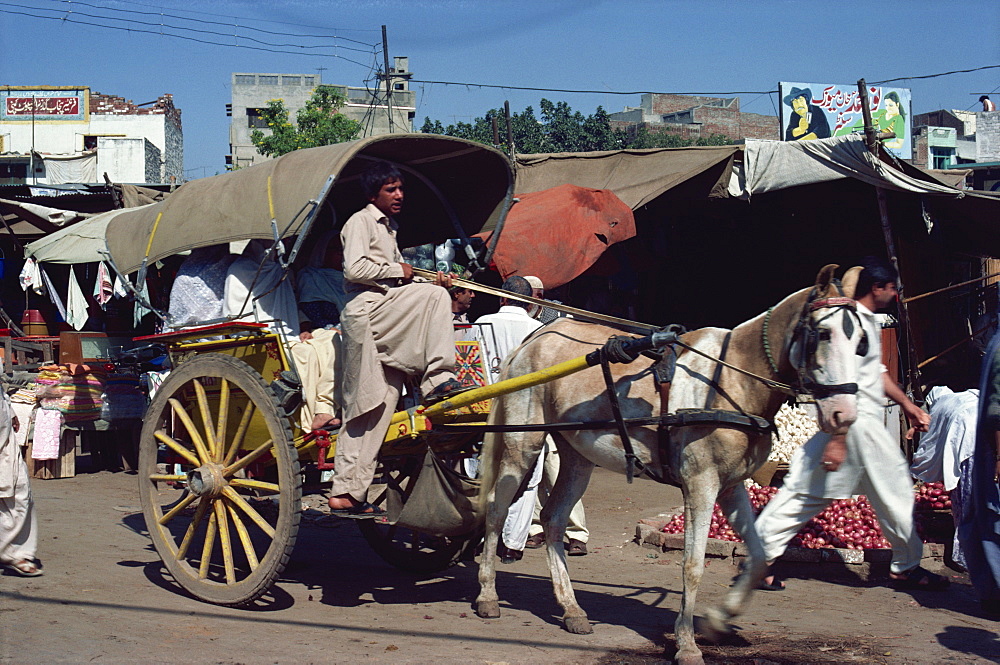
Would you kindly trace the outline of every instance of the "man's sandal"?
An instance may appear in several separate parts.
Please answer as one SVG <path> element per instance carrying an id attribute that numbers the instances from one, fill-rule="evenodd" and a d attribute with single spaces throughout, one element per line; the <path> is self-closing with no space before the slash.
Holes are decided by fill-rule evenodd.
<path id="1" fill-rule="evenodd" d="M 3 563 L 3 567 L 12 574 L 23 577 L 35 577 L 43 575 L 41 562 L 37 559 L 23 559 L 17 562 Z"/>
<path id="2" fill-rule="evenodd" d="M 348 508 L 338 509 L 331 509 L 330 514 L 337 517 L 352 519 L 369 519 L 386 516 L 386 511 L 379 507 L 367 502 L 363 502 Z"/>
<path id="3" fill-rule="evenodd" d="M 900 574 L 903 577 L 895 578 L 891 578 L 891 586 L 898 590 L 915 590 L 944 591 L 950 584 L 950 580 L 946 577 L 931 572 L 919 566 Z"/>

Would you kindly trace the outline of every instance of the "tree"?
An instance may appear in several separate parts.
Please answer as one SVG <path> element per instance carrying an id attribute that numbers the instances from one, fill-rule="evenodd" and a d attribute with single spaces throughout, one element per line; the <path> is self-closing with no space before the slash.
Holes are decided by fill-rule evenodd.
<path id="1" fill-rule="evenodd" d="M 260 112 L 271 131 L 270 136 L 257 129 L 251 132 L 250 140 L 262 155 L 269 156 L 280 156 L 298 149 L 334 144 L 355 138 L 360 128 L 359 123 L 339 113 L 339 109 L 346 103 L 346 97 L 330 86 L 318 86 L 304 107 L 298 112 L 294 127 L 289 120 L 289 112 L 282 99 L 269 100 L 267 107 Z"/>
<path id="2" fill-rule="evenodd" d="M 611 128 L 608 114 L 599 106 L 593 115 L 584 117 L 580 112 L 574 112 L 567 103 L 542 99 L 540 103 L 540 116 L 536 118 L 534 108 L 529 106 L 521 113 L 512 113 L 511 118 L 511 131 L 516 151 L 520 153 L 571 152 L 605 150 L 611 150 L 624 147 L 625 133 Z M 506 143 L 507 134 L 503 111 L 499 109 L 491 109 L 483 117 L 475 119 L 472 123 L 460 122 L 445 127 L 441 122 L 425 118 L 421 132 L 449 135 L 493 145 L 492 118 L 498 118 L 501 145 Z"/>

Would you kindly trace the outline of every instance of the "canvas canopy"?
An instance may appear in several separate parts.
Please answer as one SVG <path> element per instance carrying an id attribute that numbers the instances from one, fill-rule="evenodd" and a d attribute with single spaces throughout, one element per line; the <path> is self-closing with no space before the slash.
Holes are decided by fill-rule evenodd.
<path id="1" fill-rule="evenodd" d="M 400 217 L 399 245 L 406 247 L 472 234 L 505 215 L 513 189 L 513 177 L 508 160 L 502 153 L 488 146 L 450 137 L 421 134 L 404 134 L 372 137 L 351 142 L 297 151 L 235 172 L 188 182 L 164 201 L 124 213 L 112 219 L 107 228 L 107 245 L 119 270 L 128 273 L 139 269 L 145 259 L 151 262 L 185 250 L 239 240 L 273 238 L 272 219 L 276 219 L 281 237 L 293 236 L 301 230 L 292 220 L 303 221 L 302 208 L 319 196 L 328 177 L 334 177 L 334 185 L 325 202 L 324 213 L 333 217 L 323 222 L 338 226 L 366 203 L 358 183 L 358 174 L 375 160 L 387 160 L 402 169 L 406 184 L 406 205 Z"/>
<path id="2" fill-rule="evenodd" d="M 5 225 L 0 225 L 0 234 L 9 235 L 8 228 L 17 236 L 51 233 L 59 229 L 79 222 L 92 216 L 93 214 L 55 208 L 26 202 L 0 199 L 0 213 L 3 217 Z"/>
<path id="3" fill-rule="evenodd" d="M 493 255 L 493 262 L 504 279 L 512 275 L 537 276 L 549 290 L 567 283 L 590 268 L 611 245 L 632 238 L 636 233 L 634 216 L 630 208 L 611 191 L 590 189 L 567 184 L 542 191 L 519 195 L 506 220 Z M 482 237 L 489 242 L 489 232 Z"/>
<path id="4" fill-rule="evenodd" d="M 571 153 L 517 155 L 517 177 L 515 190 L 519 193 L 537 192 L 567 183 L 587 188 L 610 190 L 632 210 L 642 207 L 677 185 L 704 175 L 708 177 L 706 188 L 709 196 L 726 196 L 734 157 L 741 151 L 741 146 L 723 146 Z"/>
<path id="5" fill-rule="evenodd" d="M 85 220 L 66 228 L 61 229 L 27 245 L 25 249 L 25 258 L 34 258 L 36 262 L 76 264 L 102 261 L 104 257 L 101 252 L 106 251 L 105 237 L 107 227 L 111 220 L 126 212 L 123 208 L 94 215 Z"/>

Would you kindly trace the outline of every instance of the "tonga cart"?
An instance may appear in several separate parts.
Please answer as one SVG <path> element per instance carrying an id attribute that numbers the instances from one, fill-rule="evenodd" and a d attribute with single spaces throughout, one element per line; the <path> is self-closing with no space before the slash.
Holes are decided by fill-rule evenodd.
<path id="1" fill-rule="evenodd" d="M 301 430 L 292 418 L 296 396 L 279 377 L 294 376 L 294 364 L 279 334 L 265 323 L 221 322 L 135 339 L 140 343 L 164 345 L 173 368 L 153 396 L 142 427 L 139 455 L 139 489 L 148 532 L 168 572 L 181 587 L 200 600 L 223 605 L 246 605 L 261 597 L 281 574 L 293 550 L 300 521 L 303 465 L 325 464 L 331 441 Z M 336 226 L 362 205 L 358 176 L 373 159 L 390 161 L 406 173 L 408 213 L 399 232 L 402 247 L 462 238 L 486 228 L 500 228 L 512 200 L 513 176 L 507 157 L 492 148 L 462 140 L 426 135 L 391 135 L 301 151 L 243 170 L 189 183 L 164 202 L 120 214 L 106 230 L 107 258 L 119 274 L 139 273 L 138 284 L 148 264 L 185 250 L 238 240 L 264 239 L 281 249 L 281 240 L 295 237 L 295 243 L 280 260 L 289 267 L 312 228 Z M 426 450 L 431 446 L 450 464 L 474 453 L 470 435 L 445 434 L 437 438 L 415 418 L 395 423 L 382 453 L 375 489 L 391 487 L 403 503 Z M 474 533 L 450 537 L 431 536 L 370 519 L 358 525 L 376 552 L 395 566 L 424 571 L 440 570 L 455 562 Z M 492 245 L 477 256 L 467 244 L 469 257 L 486 265 Z M 467 409 L 464 415 L 453 411 L 446 419 L 483 418 Z"/>

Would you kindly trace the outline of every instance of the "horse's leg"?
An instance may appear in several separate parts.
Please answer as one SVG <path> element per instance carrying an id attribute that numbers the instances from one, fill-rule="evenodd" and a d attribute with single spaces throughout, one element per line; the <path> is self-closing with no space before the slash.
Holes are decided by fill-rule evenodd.
<path id="1" fill-rule="evenodd" d="M 511 503 L 531 469 L 544 444 L 544 436 L 536 432 L 522 432 L 499 435 L 495 445 L 501 446 L 502 450 L 495 453 L 502 455 L 496 483 L 487 498 L 485 535 L 478 576 L 480 591 L 475 603 L 477 615 L 484 618 L 500 617 L 499 600 L 495 585 L 496 565 L 496 549 Z"/>
<path id="2" fill-rule="evenodd" d="M 540 516 L 544 531 L 549 568 L 555 595 L 564 612 L 563 623 L 568 632 L 578 634 L 588 634 L 593 632 L 585 611 L 577 603 L 568 571 L 565 548 L 563 540 L 571 511 L 584 494 L 590 479 L 594 464 L 578 453 L 561 434 L 555 433 L 552 438 L 558 437 L 563 441 L 559 449 L 560 465 L 557 479 L 546 500 Z"/>
<path id="3" fill-rule="evenodd" d="M 680 665 L 704 665 L 703 657 L 695 642 L 694 613 L 698 587 L 704 571 L 705 555 L 712 514 L 719 489 L 719 480 L 714 471 L 707 471 L 682 479 L 682 490 L 684 494 L 685 544 L 682 569 L 683 573 L 683 590 L 680 611 L 675 622 L 674 631 L 677 647 L 676 662 Z"/>
<path id="4" fill-rule="evenodd" d="M 720 494 L 718 501 L 729 522 L 741 537 L 747 547 L 748 555 L 744 569 L 728 593 L 721 607 L 710 608 L 705 615 L 709 629 L 717 633 L 731 633 L 730 619 L 742 613 L 752 591 L 765 575 L 767 570 L 763 545 L 755 526 L 755 520 L 750 500 L 743 482 L 738 482 L 734 487 Z"/>

